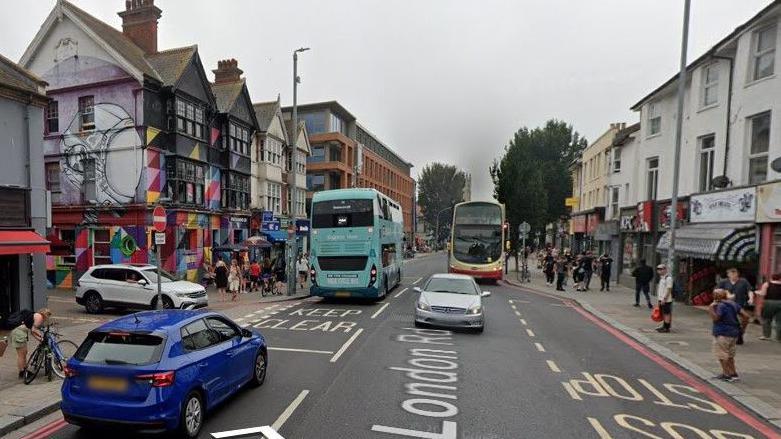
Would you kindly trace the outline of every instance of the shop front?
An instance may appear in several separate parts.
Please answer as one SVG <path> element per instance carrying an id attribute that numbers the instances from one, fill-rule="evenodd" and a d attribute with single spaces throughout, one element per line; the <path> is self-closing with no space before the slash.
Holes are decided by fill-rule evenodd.
<path id="1" fill-rule="evenodd" d="M 587 214 L 578 213 L 573 215 L 570 220 L 570 250 L 572 254 L 576 254 L 581 253 L 587 244 L 586 230 L 587 220 Z"/>
<path id="2" fill-rule="evenodd" d="M 656 261 L 654 249 L 655 243 L 653 232 L 654 206 L 654 201 L 644 201 L 632 207 L 622 208 L 620 212 L 619 228 L 620 238 L 620 263 L 618 272 L 620 273 L 619 282 L 626 286 L 634 288 L 634 278 L 631 277 L 631 273 L 641 260 L 645 260 L 648 265 L 653 265 Z"/>
<path id="3" fill-rule="evenodd" d="M 690 298 L 704 292 L 710 292 L 720 278 L 725 276 L 725 269 L 732 267 L 738 268 L 742 274 L 752 285 L 756 285 L 758 270 L 756 228 L 755 224 L 756 202 L 756 187 L 749 187 L 690 196 L 690 210 L 690 223 L 675 229 L 675 253 L 679 269 L 676 277 Z M 659 238 L 657 250 L 663 257 L 668 258 L 671 238 L 669 230 Z"/>
<path id="4" fill-rule="evenodd" d="M 760 281 L 768 280 L 773 273 L 781 273 L 781 180 L 763 185 L 757 187 L 757 199 L 756 222 L 760 231 L 759 274 Z"/>
<path id="5" fill-rule="evenodd" d="M 621 252 L 621 242 L 619 232 L 619 221 L 612 220 L 596 225 L 595 237 L 598 244 L 598 255 L 608 254 L 614 261 L 611 276 L 612 280 L 617 281 L 619 277 L 620 265 L 619 259 Z"/>

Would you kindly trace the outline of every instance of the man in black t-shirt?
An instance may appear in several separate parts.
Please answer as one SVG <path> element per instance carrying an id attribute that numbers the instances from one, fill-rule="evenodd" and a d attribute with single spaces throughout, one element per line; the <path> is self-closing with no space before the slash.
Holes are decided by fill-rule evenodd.
<path id="1" fill-rule="evenodd" d="M 607 254 L 609 253 L 604 253 L 599 259 L 601 287 L 600 291 L 610 291 L 610 287 L 609 285 L 611 274 L 613 259 Z"/>

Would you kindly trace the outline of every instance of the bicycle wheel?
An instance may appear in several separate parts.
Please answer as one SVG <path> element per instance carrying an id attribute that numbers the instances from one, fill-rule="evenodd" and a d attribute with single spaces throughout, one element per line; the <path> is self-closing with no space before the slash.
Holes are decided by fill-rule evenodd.
<path id="1" fill-rule="evenodd" d="M 69 340 L 59 340 L 54 345 L 54 350 L 51 359 L 51 366 L 54 373 L 61 378 L 65 378 L 65 367 L 68 361 L 75 353 L 78 347 L 75 343 Z"/>
<path id="2" fill-rule="evenodd" d="M 45 359 L 45 355 L 44 350 L 40 345 L 30 356 L 25 366 L 24 375 L 24 383 L 29 384 L 35 379 L 43 364 Z"/>

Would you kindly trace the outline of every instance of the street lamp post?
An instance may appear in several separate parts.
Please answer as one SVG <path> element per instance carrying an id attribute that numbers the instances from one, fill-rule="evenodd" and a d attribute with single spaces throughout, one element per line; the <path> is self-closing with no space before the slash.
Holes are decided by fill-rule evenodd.
<path id="1" fill-rule="evenodd" d="M 440 239 L 440 229 L 439 225 L 440 225 L 439 221 L 440 215 L 444 212 L 448 210 L 453 209 L 454 206 L 451 206 L 441 210 L 437 213 L 436 222 L 435 234 L 436 234 L 435 238 L 436 238 L 437 247 L 439 248 L 441 240 Z"/>
<path id="2" fill-rule="evenodd" d="M 690 0 L 684 0 L 684 16 L 682 34 L 680 61 L 680 72 L 678 78 L 677 105 L 677 110 L 673 172 L 671 203 L 670 225 L 669 229 L 670 237 L 668 253 L 668 257 L 669 273 L 673 276 L 674 281 L 677 277 L 677 267 L 675 255 L 675 245 L 677 218 L 678 194 L 678 183 L 680 171 L 680 161 L 685 90 L 687 63 L 687 54 L 690 8 Z"/>
<path id="3" fill-rule="evenodd" d="M 294 230 L 295 224 L 298 192 L 297 183 L 297 149 L 298 125 L 297 98 L 297 87 L 300 81 L 297 71 L 298 53 L 310 50 L 308 47 L 302 47 L 293 51 L 293 103 L 292 116 L 293 128 L 292 139 L 290 139 L 292 150 L 291 155 L 291 171 L 288 176 L 288 191 L 291 202 L 291 210 L 290 215 Z M 291 251 L 287 258 L 288 264 L 287 295 L 295 295 L 296 291 L 296 283 L 295 279 L 296 273 L 295 262 L 298 255 L 298 243 L 296 233 L 288 235 L 288 243 L 287 248 Z"/>

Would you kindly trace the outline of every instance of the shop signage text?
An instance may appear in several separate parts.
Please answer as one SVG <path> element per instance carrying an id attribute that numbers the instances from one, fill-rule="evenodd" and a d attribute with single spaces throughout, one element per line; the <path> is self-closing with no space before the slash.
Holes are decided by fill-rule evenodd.
<path id="1" fill-rule="evenodd" d="M 751 187 L 725 191 L 695 195 L 691 197 L 690 206 L 690 222 L 694 223 L 711 222 L 747 222 L 755 220 L 756 204 L 756 187 Z"/>
<path id="2" fill-rule="evenodd" d="M 757 198 L 756 223 L 781 222 L 781 181 L 760 186 L 757 189 Z"/>

